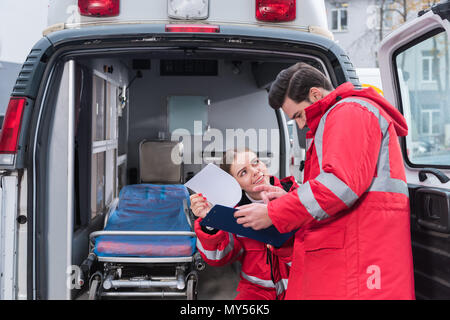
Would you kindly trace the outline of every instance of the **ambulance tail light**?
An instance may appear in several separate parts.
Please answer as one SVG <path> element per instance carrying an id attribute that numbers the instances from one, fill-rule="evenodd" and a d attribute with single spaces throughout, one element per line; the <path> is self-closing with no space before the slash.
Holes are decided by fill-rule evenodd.
<path id="1" fill-rule="evenodd" d="M 119 15 L 120 11 L 120 0 L 78 0 L 78 4 L 79 10 L 81 15 L 87 16 L 104 17 L 110 17 Z"/>
<path id="2" fill-rule="evenodd" d="M 256 0 L 256 19 L 260 21 L 273 22 L 282 22 L 291 21 L 296 18 L 296 0 Z"/>
<path id="3" fill-rule="evenodd" d="M 165 30 L 166 32 L 183 33 L 219 33 L 220 31 L 220 27 L 216 25 L 209 25 L 181 24 L 168 24 L 170 25 L 166 25 Z"/>
<path id="4" fill-rule="evenodd" d="M 20 98 L 12 97 L 9 102 L 0 135 L 0 165 L 13 165 L 14 157 L 17 152 L 18 148 L 18 142 L 23 114 L 26 102 L 26 98 Z"/>

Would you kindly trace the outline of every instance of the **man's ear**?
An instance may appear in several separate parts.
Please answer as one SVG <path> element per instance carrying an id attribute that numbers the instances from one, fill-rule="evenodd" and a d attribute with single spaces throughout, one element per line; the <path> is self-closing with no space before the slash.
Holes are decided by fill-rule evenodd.
<path id="1" fill-rule="evenodd" d="M 322 91 L 317 87 L 311 87 L 309 91 L 309 97 L 308 97 L 310 101 L 315 102 L 323 98 Z"/>

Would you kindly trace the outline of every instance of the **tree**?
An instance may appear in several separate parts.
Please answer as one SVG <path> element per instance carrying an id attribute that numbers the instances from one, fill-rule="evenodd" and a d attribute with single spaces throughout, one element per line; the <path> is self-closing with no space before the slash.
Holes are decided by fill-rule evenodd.
<path id="1" fill-rule="evenodd" d="M 424 9 L 429 8 L 433 5 L 439 3 L 439 0 L 376 0 L 377 4 L 379 7 L 379 41 L 381 41 L 385 35 L 384 31 L 391 31 L 407 21 L 409 19 L 416 16 L 418 12 Z M 389 29 L 391 30 L 386 30 L 385 26 L 389 23 L 385 22 L 390 22 L 391 27 Z"/>
<path id="2" fill-rule="evenodd" d="M 411 18 L 416 17 L 419 11 L 429 8 L 433 5 L 439 3 L 439 0 L 376 0 L 376 5 L 379 11 L 378 18 L 378 42 L 382 41 L 385 35 L 397 28 Z M 401 66 L 403 69 L 405 60 L 403 58 Z"/>

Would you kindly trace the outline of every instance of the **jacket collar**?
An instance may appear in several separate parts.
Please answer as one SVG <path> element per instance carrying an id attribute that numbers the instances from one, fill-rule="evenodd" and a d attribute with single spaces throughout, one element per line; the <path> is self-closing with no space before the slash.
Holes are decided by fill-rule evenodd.
<path id="1" fill-rule="evenodd" d="M 405 119 L 402 114 L 381 95 L 379 94 L 372 88 L 355 89 L 353 85 L 349 82 L 346 82 L 335 89 L 322 99 L 311 105 L 305 108 L 305 111 L 307 124 L 310 129 L 307 133 L 307 138 L 313 138 L 321 118 L 328 110 L 338 102 L 346 97 L 353 96 L 368 99 L 382 110 L 384 116 L 392 122 L 398 136 L 406 136 L 408 132 L 408 127 Z"/>
<path id="2" fill-rule="evenodd" d="M 353 93 L 354 87 L 352 83 L 347 82 L 336 88 L 336 89 L 320 100 L 305 108 L 306 120 L 308 128 L 310 129 L 309 134 L 314 135 L 321 118 L 326 112 L 330 108 L 336 103 L 342 99 L 349 96 Z"/>

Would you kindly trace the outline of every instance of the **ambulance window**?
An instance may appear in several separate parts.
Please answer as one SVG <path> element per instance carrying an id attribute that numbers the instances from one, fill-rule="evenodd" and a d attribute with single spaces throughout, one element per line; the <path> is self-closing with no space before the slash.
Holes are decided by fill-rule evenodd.
<path id="1" fill-rule="evenodd" d="M 117 112 L 118 106 L 117 96 L 119 91 L 118 86 L 94 74 L 93 79 L 92 129 L 92 140 L 91 189 L 91 219 L 102 213 L 112 201 L 117 194 L 116 171 L 117 164 L 118 130 L 118 116 Z"/>
<path id="2" fill-rule="evenodd" d="M 170 134 L 172 134 L 175 130 L 184 129 L 190 132 L 191 135 L 202 135 L 208 123 L 208 97 L 204 96 L 168 96 L 168 125 Z"/>
<path id="3" fill-rule="evenodd" d="M 402 110 L 408 124 L 409 131 L 404 143 L 408 163 L 413 166 L 450 166 L 450 63 L 448 38 L 443 29 L 439 29 L 416 41 L 394 56 L 394 60 L 397 71 L 397 77 L 401 99 Z"/>

